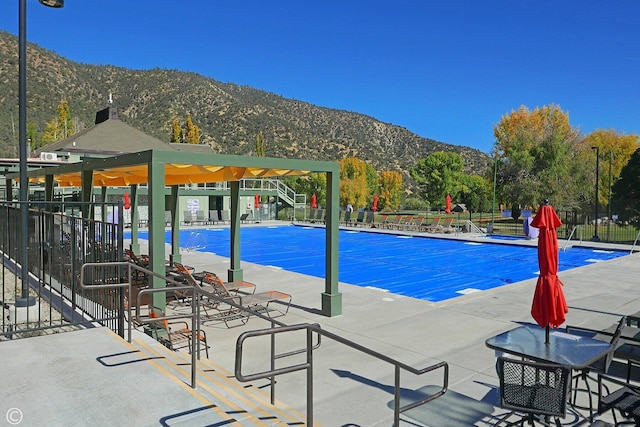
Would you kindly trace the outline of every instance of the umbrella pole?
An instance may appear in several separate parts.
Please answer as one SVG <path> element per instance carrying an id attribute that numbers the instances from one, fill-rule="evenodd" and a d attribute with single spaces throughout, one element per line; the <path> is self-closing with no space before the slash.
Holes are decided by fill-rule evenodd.
<path id="1" fill-rule="evenodd" d="M 548 324 L 545 329 L 545 344 L 549 344 L 550 342 L 549 336 L 550 334 L 550 328 Z"/>

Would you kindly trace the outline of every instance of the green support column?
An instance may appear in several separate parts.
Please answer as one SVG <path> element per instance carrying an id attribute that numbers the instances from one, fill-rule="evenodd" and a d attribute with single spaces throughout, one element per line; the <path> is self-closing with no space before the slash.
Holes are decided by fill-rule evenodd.
<path id="1" fill-rule="evenodd" d="M 53 201 L 54 191 L 54 179 L 53 175 L 46 175 L 45 178 L 45 201 L 49 201 L 49 202 Z"/>
<path id="2" fill-rule="evenodd" d="M 82 186 L 81 201 L 86 203 L 82 205 L 82 217 L 86 219 L 93 218 L 94 213 L 92 208 L 87 204 L 92 201 L 94 183 L 93 182 L 93 171 L 91 170 L 87 171 L 83 170 L 81 174 L 82 178 L 81 179 Z"/>
<path id="3" fill-rule="evenodd" d="M 339 228 L 339 172 L 329 172 L 327 175 L 327 206 L 326 229 L 326 252 L 325 291 L 322 295 L 322 313 L 330 317 L 337 316 L 342 314 L 342 295 L 339 291 L 338 284 L 338 263 L 339 259 L 338 252 Z"/>
<path id="4" fill-rule="evenodd" d="M 165 244 L 164 221 L 164 213 L 165 163 L 156 160 L 153 155 L 148 167 L 148 183 L 149 187 L 148 191 L 149 205 L 149 256 L 150 262 L 149 268 L 154 272 L 163 276 L 166 274 L 165 267 Z M 153 295 L 153 305 L 161 310 L 165 310 L 166 306 L 166 293 L 159 292 Z M 150 280 L 150 286 L 153 288 L 162 288 L 166 286 L 166 282 L 160 278 L 152 276 Z"/>
<path id="5" fill-rule="evenodd" d="M 131 221 L 131 242 L 129 247 L 132 252 L 136 254 L 140 254 L 140 247 L 138 237 L 139 222 L 138 203 L 138 185 L 133 183 L 130 187 L 130 199 Z"/>
<path id="6" fill-rule="evenodd" d="M 179 186 L 175 185 L 171 187 L 170 205 L 171 217 L 171 248 L 170 261 L 173 263 L 182 263 L 182 260 L 180 252 L 180 243 L 179 239 L 180 235 L 179 218 Z"/>
<path id="7" fill-rule="evenodd" d="M 13 185 L 14 181 L 11 179 L 7 179 L 6 182 L 6 200 L 9 201 L 13 201 Z"/>
<path id="8" fill-rule="evenodd" d="M 228 271 L 228 281 L 243 281 L 243 272 L 241 268 L 240 245 L 240 218 L 241 214 L 240 207 L 240 181 L 232 181 L 230 184 L 231 221 L 230 238 L 230 251 L 231 257 L 230 261 L 231 265 Z"/>
<path id="9" fill-rule="evenodd" d="M 101 216 L 101 220 L 102 222 L 106 222 L 108 217 L 108 213 L 106 207 L 107 191 L 107 187 L 103 185 L 100 189 L 100 196 L 102 201 Z"/>

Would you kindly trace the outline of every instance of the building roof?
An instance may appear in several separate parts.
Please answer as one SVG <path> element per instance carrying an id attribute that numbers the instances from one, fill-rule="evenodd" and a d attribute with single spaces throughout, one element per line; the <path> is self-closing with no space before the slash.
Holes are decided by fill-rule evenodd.
<path id="1" fill-rule="evenodd" d="M 58 152 L 81 155 L 103 157 L 152 150 L 197 152 L 202 153 L 212 153 L 210 145 L 196 144 L 171 144 L 151 136 L 121 121 L 118 116 L 117 109 L 113 107 L 109 107 L 96 113 L 96 126 L 86 129 L 66 139 L 42 147 L 35 151 L 35 156 L 39 156 L 43 152 Z"/>

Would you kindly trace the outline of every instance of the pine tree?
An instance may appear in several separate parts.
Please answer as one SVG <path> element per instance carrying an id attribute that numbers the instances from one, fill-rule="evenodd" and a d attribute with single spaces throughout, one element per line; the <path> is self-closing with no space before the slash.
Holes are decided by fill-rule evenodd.
<path id="1" fill-rule="evenodd" d="M 46 123 L 46 127 L 41 139 L 42 145 L 43 145 L 67 138 L 73 135 L 75 131 L 73 124 L 73 120 L 68 101 L 62 100 L 59 104 L 57 117 Z"/>
<path id="2" fill-rule="evenodd" d="M 258 157 L 265 157 L 266 149 L 266 144 L 264 135 L 262 131 L 260 131 L 256 137 L 256 152 Z"/>
<path id="3" fill-rule="evenodd" d="M 178 120 L 175 118 L 172 122 L 171 127 L 171 136 L 170 141 L 173 143 L 182 143 L 182 137 L 183 137 L 181 128 Z"/>
<path id="4" fill-rule="evenodd" d="M 200 144 L 200 130 L 198 126 L 194 124 L 190 115 L 188 114 L 186 124 L 186 133 L 185 142 L 191 144 Z"/>

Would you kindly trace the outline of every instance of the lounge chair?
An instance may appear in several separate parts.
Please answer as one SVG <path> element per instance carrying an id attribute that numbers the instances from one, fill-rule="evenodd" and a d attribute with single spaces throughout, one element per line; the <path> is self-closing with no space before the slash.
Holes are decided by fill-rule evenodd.
<path id="1" fill-rule="evenodd" d="M 171 211 L 165 211 L 165 226 L 170 226 L 172 222 L 172 220 Z"/>
<path id="2" fill-rule="evenodd" d="M 386 228 L 389 229 L 397 229 L 403 220 L 404 216 L 402 215 L 396 215 L 396 216 L 393 221 L 388 223 Z"/>
<path id="3" fill-rule="evenodd" d="M 378 227 L 381 228 L 386 228 L 386 227 L 388 224 L 389 219 L 389 215 L 383 215 L 380 222 L 378 223 Z"/>
<path id="4" fill-rule="evenodd" d="M 445 218 L 445 219 L 439 222 L 438 225 L 430 226 L 429 225 L 429 230 L 430 232 L 441 233 L 448 233 L 453 231 L 454 229 L 452 225 L 454 219 L 452 218 Z"/>
<path id="5" fill-rule="evenodd" d="M 209 210 L 209 216 L 208 220 L 210 224 L 215 224 L 215 223 L 220 221 L 219 211 L 217 210 Z"/>
<path id="6" fill-rule="evenodd" d="M 316 212 L 315 220 L 314 218 L 311 222 L 312 223 L 317 223 L 324 222 L 324 210 L 320 208 L 318 208 Z"/>
<path id="7" fill-rule="evenodd" d="M 248 213 L 245 213 L 240 216 L 240 222 L 243 223 L 247 222 L 249 215 Z"/>
<path id="8" fill-rule="evenodd" d="M 345 226 L 349 226 L 351 223 L 351 213 L 350 211 L 346 211 L 345 213 L 344 220 L 343 222 Z"/>
<path id="9" fill-rule="evenodd" d="M 367 225 L 372 226 L 372 225 L 374 221 L 374 212 L 372 211 L 367 211 L 363 220 L 359 220 L 360 216 L 360 214 L 359 213 L 358 219 L 355 224 L 357 226 L 361 225 L 363 226 Z"/>
<path id="10" fill-rule="evenodd" d="M 206 224 L 207 222 L 207 218 L 205 218 L 204 211 L 198 210 L 196 213 L 196 222 L 200 224 Z"/>
<path id="11" fill-rule="evenodd" d="M 424 223 L 424 217 L 420 216 L 415 218 L 408 224 L 407 228 L 417 232 L 421 231 L 422 227 Z"/>
<path id="12" fill-rule="evenodd" d="M 439 217 L 434 217 L 430 223 L 424 226 L 426 232 L 433 232 L 437 231 L 437 230 L 440 225 L 441 218 Z"/>
<path id="13" fill-rule="evenodd" d="M 175 351 L 187 347 L 190 355 L 193 350 L 192 341 L 192 330 L 188 328 L 187 322 L 183 321 L 170 322 L 165 318 L 166 314 L 162 310 L 152 306 L 149 312 L 149 318 L 145 322 L 153 338 L 157 340 L 168 348 Z M 199 329 L 196 333 L 196 337 L 204 346 L 207 358 L 209 357 L 207 340 L 205 331 Z"/>
<path id="14" fill-rule="evenodd" d="M 199 280 L 200 286 L 205 290 L 211 290 L 209 289 L 222 283 L 226 286 L 227 290 L 237 293 L 240 292 L 246 294 L 254 294 L 255 292 L 256 285 L 252 283 L 244 281 L 225 282 L 212 272 L 205 270 L 199 273 L 195 273 L 191 274 L 195 280 Z"/>
<path id="15" fill-rule="evenodd" d="M 185 225 L 187 225 L 193 223 L 194 219 L 193 218 L 192 212 L 188 210 L 184 210 L 186 211 L 183 211 L 183 221 Z"/>
<path id="16" fill-rule="evenodd" d="M 357 226 L 363 224 L 364 220 L 365 214 L 364 210 L 360 210 L 362 211 L 359 211 L 354 225 Z"/>
<path id="17" fill-rule="evenodd" d="M 405 217 L 398 226 L 398 229 L 402 228 L 402 230 L 406 230 L 405 231 L 410 228 L 413 220 L 413 216 L 411 215 L 409 215 Z"/>
<path id="18" fill-rule="evenodd" d="M 314 222 L 316 218 L 317 208 L 311 208 L 309 213 L 309 217 L 306 220 L 306 222 Z"/>
<path id="19" fill-rule="evenodd" d="M 222 210 L 221 213 L 220 221 L 224 223 L 224 224 L 229 223 L 230 223 L 230 214 L 229 210 Z"/>
<path id="20" fill-rule="evenodd" d="M 448 233 L 452 232 L 456 229 L 452 226 L 454 219 L 455 218 L 451 217 L 450 218 L 446 218 L 443 223 L 440 227 L 439 230 L 443 232 Z"/>
<path id="21" fill-rule="evenodd" d="M 287 314 L 292 299 L 291 295 L 275 290 L 271 290 L 257 293 L 247 293 L 242 291 L 252 285 L 255 292 L 255 285 L 245 282 L 224 282 L 211 273 L 203 275 L 208 278 L 207 282 L 198 283 L 193 274 L 177 263 L 176 267 L 183 273 L 187 283 L 200 288 L 223 299 L 253 310 L 257 312 L 266 313 L 270 318 L 272 312 L 276 311 L 283 315 Z M 216 300 L 204 308 L 214 308 L 219 310 L 220 314 L 214 317 L 227 323 L 227 319 L 237 320 L 238 310 L 236 307 L 232 306 L 225 310 L 220 310 Z M 271 305 L 272 302 L 279 302 L 285 304 L 285 310 L 275 309 Z M 243 323 L 249 320 L 250 313 L 245 313 L 246 319 Z"/>
<path id="22" fill-rule="evenodd" d="M 125 261 L 127 261 L 132 262 L 141 267 L 146 268 L 148 267 L 149 259 L 148 255 L 141 255 L 139 256 L 135 254 L 132 250 L 128 249 L 124 249 L 124 257 Z"/>
<path id="23" fill-rule="evenodd" d="M 367 226 L 373 227 L 373 226 L 375 215 L 374 211 L 368 211 L 365 218 L 364 225 L 369 225 Z"/>

